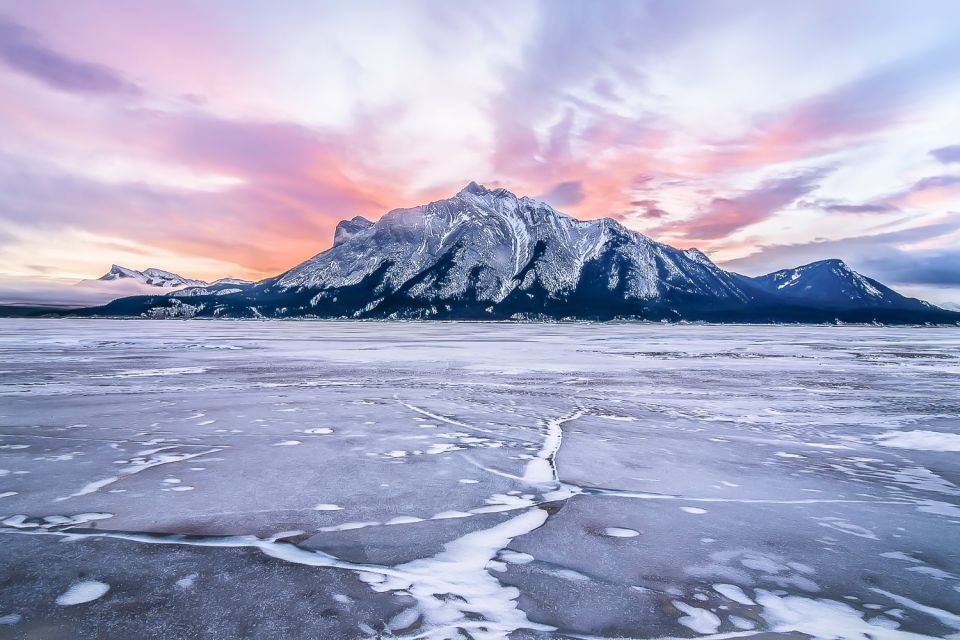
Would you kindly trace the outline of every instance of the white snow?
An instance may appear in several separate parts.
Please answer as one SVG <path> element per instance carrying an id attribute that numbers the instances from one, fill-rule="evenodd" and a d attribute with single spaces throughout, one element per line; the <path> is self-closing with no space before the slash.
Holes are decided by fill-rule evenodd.
<path id="1" fill-rule="evenodd" d="M 107 584 L 102 582 L 91 580 L 74 583 L 68 590 L 56 598 L 56 604 L 63 606 L 71 606 L 86 603 L 98 599 L 106 594 L 111 587 Z"/>
<path id="2" fill-rule="evenodd" d="M 604 534 L 611 537 L 617 537 L 624 538 L 635 537 L 639 535 L 639 532 L 633 529 L 616 527 L 609 527 L 604 529 Z"/>
<path id="3" fill-rule="evenodd" d="M 711 634 L 716 633 L 719 628 L 721 621 L 717 615 L 708 610 L 692 606 L 680 601 L 674 600 L 673 604 L 677 609 L 686 614 L 678 619 L 677 622 L 682 625 L 699 634 Z"/>
<path id="4" fill-rule="evenodd" d="M 713 589 L 725 597 L 737 603 L 750 606 L 756 604 L 753 600 L 749 598 L 739 586 L 721 583 L 719 584 L 714 584 Z"/>
<path id="5" fill-rule="evenodd" d="M 947 452 L 960 452 L 960 434 L 922 430 L 914 431 L 898 431 L 886 433 L 876 437 L 882 446 L 895 448 Z"/>
<path id="6" fill-rule="evenodd" d="M 824 599 L 820 600 L 797 596 L 782 596 L 766 590 L 757 590 L 756 602 L 763 607 L 763 617 L 768 623 L 772 631 L 783 633 L 796 632 L 806 634 L 822 640 L 920 640 L 923 636 L 871 624 L 864 619 L 864 614 L 847 604 L 832 600 Z"/>
<path id="7" fill-rule="evenodd" d="M 176 581 L 177 586 L 182 589 L 188 589 L 193 587 L 195 581 L 199 574 L 194 573 L 187 576 Z"/>
<path id="8" fill-rule="evenodd" d="M 707 513 L 706 509 L 695 507 L 684 506 L 679 508 L 686 513 L 692 514 L 699 515 Z"/>

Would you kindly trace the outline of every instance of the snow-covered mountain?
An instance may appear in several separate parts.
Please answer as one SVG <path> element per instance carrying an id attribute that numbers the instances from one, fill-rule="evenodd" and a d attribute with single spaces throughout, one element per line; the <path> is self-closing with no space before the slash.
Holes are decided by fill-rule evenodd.
<path id="1" fill-rule="evenodd" d="M 282 274 L 255 284 L 222 281 L 194 284 L 170 293 L 121 299 L 83 313 L 148 316 L 412 318 L 447 319 L 601 319 L 626 318 L 657 320 L 852 322 L 956 322 L 960 315 L 901 295 L 853 271 L 840 261 L 827 261 L 753 278 L 725 271 L 696 249 L 680 250 L 655 241 L 610 219 L 579 221 L 540 201 L 472 183 L 452 197 L 413 208 L 392 210 L 375 223 L 359 216 L 338 223 L 332 247 Z M 148 272 L 155 282 L 168 282 L 180 276 Z"/>
<path id="2" fill-rule="evenodd" d="M 89 283 L 123 281 L 167 289 L 175 289 L 169 295 L 180 297 L 189 297 L 203 295 L 223 295 L 240 291 L 253 283 L 250 281 L 227 277 L 210 282 L 194 279 L 189 279 L 174 273 L 154 268 L 149 268 L 143 271 L 139 271 L 112 264 L 111 269 L 96 281 L 83 281 Z M 149 290 L 136 292 L 150 294 Z"/>
<path id="3" fill-rule="evenodd" d="M 108 272 L 99 278 L 71 282 L 38 280 L 17 285 L 11 285 L 0 282 L 0 307 L 11 306 L 52 310 L 82 308 L 105 304 L 121 298 L 173 292 L 184 296 L 201 293 L 216 293 L 229 289 L 236 291 L 253 284 L 249 281 L 232 278 L 223 278 L 210 283 L 199 280 L 185 278 L 177 274 L 158 269 L 134 270 L 114 264 Z"/>
<path id="4" fill-rule="evenodd" d="M 611 220 L 580 221 L 564 215 L 543 202 L 472 183 L 453 197 L 418 207 L 391 211 L 376 223 L 357 218 L 338 227 L 335 246 L 265 284 L 264 295 L 293 298 L 309 291 L 309 300 L 292 300 L 300 314 L 331 307 L 349 315 L 446 316 L 454 307 L 488 309 L 495 315 L 537 314 L 578 316 L 584 304 L 605 305 L 627 301 L 635 309 L 652 306 L 666 308 L 674 302 L 687 304 L 720 300 L 743 303 L 752 297 L 732 276 L 715 265 L 700 252 L 681 251 L 654 241 Z M 358 310 L 343 300 L 344 295 L 352 300 L 356 291 L 368 292 Z"/>
<path id="5" fill-rule="evenodd" d="M 190 286 L 205 286 L 210 283 L 201 280 L 189 279 L 174 273 L 154 268 L 147 268 L 143 272 L 113 264 L 109 271 L 98 279 L 102 281 L 112 281 L 124 279 L 131 279 L 149 285 L 164 288 L 172 288 Z"/>
<path id="6" fill-rule="evenodd" d="M 750 279 L 757 286 L 786 300 L 796 301 L 805 304 L 838 308 L 879 307 L 913 309 L 927 309 L 933 307 L 929 303 L 903 296 L 877 281 L 855 272 L 841 260 L 832 259 L 815 262 L 791 269 L 785 269 Z"/>

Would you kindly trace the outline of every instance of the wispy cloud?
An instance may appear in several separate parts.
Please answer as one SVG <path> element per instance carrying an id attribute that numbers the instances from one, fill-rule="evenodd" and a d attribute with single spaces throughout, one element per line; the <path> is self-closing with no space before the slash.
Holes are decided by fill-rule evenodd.
<path id="1" fill-rule="evenodd" d="M 74 59 L 46 46 L 40 36 L 34 31 L 0 16 L 0 60 L 13 70 L 40 82 L 54 89 L 67 92 L 127 96 L 136 96 L 142 93 L 141 88 L 124 77 L 118 70 L 105 66 Z"/>
<path id="2" fill-rule="evenodd" d="M 786 177 L 769 180 L 755 188 L 732 196 L 712 199 L 707 207 L 687 222 L 676 226 L 681 234 L 695 240 L 708 240 L 727 236 L 739 230 L 762 221 L 777 213 L 787 206 L 819 187 L 819 181 L 829 170 L 817 169 Z"/>

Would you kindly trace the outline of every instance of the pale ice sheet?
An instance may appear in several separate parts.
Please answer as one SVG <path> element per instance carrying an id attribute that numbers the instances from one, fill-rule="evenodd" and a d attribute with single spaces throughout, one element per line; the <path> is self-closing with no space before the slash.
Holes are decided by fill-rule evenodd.
<path id="1" fill-rule="evenodd" d="M 959 565 L 949 549 L 960 517 L 957 461 L 950 455 L 960 401 L 956 372 L 960 340 L 955 331 L 838 327 L 718 327 L 627 325 L 545 325 L 60 321 L 30 324 L 0 321 L 0 365 L 18 374 L 0 378 L 0 491 L 4 534 L 49 541 L 50 555 L 8 557 L 4 561 L 51 567 L 58 548 L 103 545 L 97 560 L 115 572 L 104 582 L 137 584 L 125 573 L 138 549 L 198 548 L 215 561 L 229 549 L 263 555 L 249 566 L 276 570 L 263 584 L 278 591 L 291 567 L 340 572 L 359 582 L 349 597 L 319 578 L 310 597 L 344 606 L 336 615 L 352 637 L 386 635 L 441 639 L 466 630 L 473 638 L 527 637 L 733 637 L 751 630 L 882 638 L 943 637 L 956 632 Z M 161 587 L 185 598 L 176 605 L 202 619 L 220 610 L 215 572 L 180 566 Z M 0 600 L 0 613 L 64 624 L 46 608 L 68 584 L 50 578 L 16 586 L 16 608 Z M 242 619 L 257 608 L 241 598 L 229 606 Z M 95 637 L 96 630 L 79 622 L 76 638 Z M 110 611 L 122 604 L 107 596 L 95 604 Z M 381 616 L 358 606 L 389 602 Z M 230 350 L 196 348 L 223 342 Z"/>

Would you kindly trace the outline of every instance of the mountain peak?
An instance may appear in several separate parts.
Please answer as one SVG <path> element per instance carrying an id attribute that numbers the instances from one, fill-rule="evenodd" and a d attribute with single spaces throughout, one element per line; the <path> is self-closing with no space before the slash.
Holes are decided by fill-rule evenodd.
<path id="1" fill-rule="evenodd" d="M 341 244 L 350 238 L 375 224 L 371 221 L 363 217 L 358 215 L 349 220 L 341 220 L 337 225 L 335 231 L 333 245 L 335 247 Z"/>
<path id="2" fill-rule="evenodd" d="M 849 266 L 841 259 L 832 258 L 834 259 L 826 259 L 817 261 L 798 267 L 798 269 L 821 266 L 826 266 L 835 267 L 850 271 Z"/>
<path id="3" fill-rule="evenodd" d="M 112 264 L 108 272 L 101 276 L 98 280 L 114 280 L 124 278 L 133 278 L 141 272 L 115 264 Z"/>
<path id="4" fill-rule="evenodd" d="M 491 189 L 474 181 L 472 181 L 457 193 L 455 197 L 473 196 L 478 197 L 488 196 L 501 197 L 517 198 L 517 196 L 503 187 Z"/>
<path id="5" fill-rule="evenodd" d="M 487 188 L 481 185 L 474 181 L 472 181 L 462 189 L 457 195 L 462 195 L 466 194 L 475 195 L 485 195 L 490 192 Z"/>

